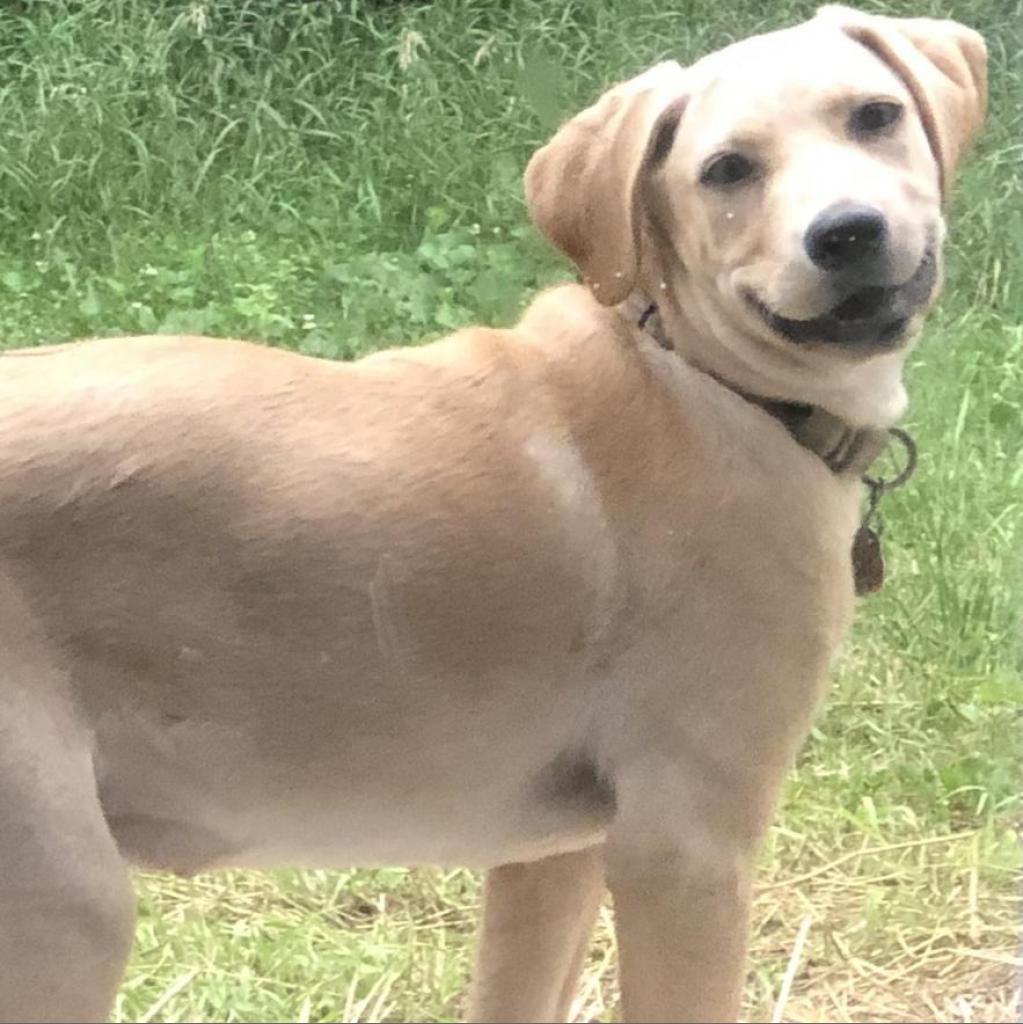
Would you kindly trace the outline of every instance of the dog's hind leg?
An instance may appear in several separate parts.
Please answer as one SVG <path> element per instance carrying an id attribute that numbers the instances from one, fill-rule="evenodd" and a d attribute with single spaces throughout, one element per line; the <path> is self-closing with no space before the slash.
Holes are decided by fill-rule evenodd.
<path id="1" fill-rule="evenodd" d="M 0 1004 L 0 1022 L 101 1021 L 109 1015 L 131 942 L 134 919 L 134 900 L 128 872 L 107 827 L 97 794 L 88 734 L 73 711 L 64 677 L 49 657 L 44 641 L 8 582 L 0 581 Z"/>
<path id="2" fill-rule="evenodd" d="M 566 1022 L 594 921 L 604 890 L 602 848 L 598 847 L 551 857 L 536 862 L 505 865 L 488 872 L 485 885 L 483 923 L 469 1020 L 476 1022 Z"/>

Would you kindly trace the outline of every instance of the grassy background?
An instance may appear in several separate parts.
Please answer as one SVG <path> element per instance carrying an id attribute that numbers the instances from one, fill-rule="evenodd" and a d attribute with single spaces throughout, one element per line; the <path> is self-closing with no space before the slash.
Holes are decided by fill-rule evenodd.
<path id="1" fill-rule="evenodd" d="M 519 179 L 526 159 L 559 120 L 615 80 L 669 55 L 685 60 L 740 36 L 805 16 L 813 3 L 757 0 L 564 0 L 278 3 L 274 0 L 23 0 L 0 6 L 0 335 L 12 347 L 99 333 L 188 330 L 262 338 L 306 352 L 343 359 L 382 345 L 417 341 L 469 322 L 507 323 L 535 289 L 568 273 L 526 226 Z M 921 466 L 911 487 L 887 500 L 891 584 L 867 603 L 834 673 L 835 690 L 794 772 L 785 806 L 764 853 L 748 994 L 749 1019 L 770 1020 L 790 961 L 795 975 L 783 1011 L 787 1020 L 1011 1020 L 1019 906 L 1020 738 L 1023 672 L 1019 617 L 1023 585 L 1023 5 L 1019 0 L 863 1 L 878 12 L 953 15 L 985 31 L 993 55 L 991 125 L 953 204 L 947 294 L 910 366 L 911 427 L 921 444 Z M 120 1020 L 451 1020 L 459 1013 L 476 911 L 477 879 L 467 872 L 385 870 L 141 878 L 137 949 L 117 1008 Z M 604 915 L 577 1006 L 579 1019 L 604 1019 L 613 1001 L 613 941 Z"/>

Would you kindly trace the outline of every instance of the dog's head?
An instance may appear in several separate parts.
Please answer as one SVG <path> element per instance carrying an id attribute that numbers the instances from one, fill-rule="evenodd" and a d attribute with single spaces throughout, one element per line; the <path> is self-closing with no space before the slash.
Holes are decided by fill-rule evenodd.
<path id="1" fill-rule="evenodd" d="M 816 402 L 859 422 L 890 420 L 902 412 L 901 362 L 939 288 L 944 227 L 941 208 L 957 164 L 982 122 L 986 97 L 986 50 L 980 35 L 954 22 L 872 16 L 842 7 L 826 7 L 806 24 L 736 43 L 685 69 L 670 61 L 610 90 L 593 106 L 567 123 L 533 159 L 526 172 L 527 200 L 538 227 L 577 264 L 598 301 L 616 305 L 637 289 L 656 302 L 694 360 L 746 387 L 780 398 Z"/>

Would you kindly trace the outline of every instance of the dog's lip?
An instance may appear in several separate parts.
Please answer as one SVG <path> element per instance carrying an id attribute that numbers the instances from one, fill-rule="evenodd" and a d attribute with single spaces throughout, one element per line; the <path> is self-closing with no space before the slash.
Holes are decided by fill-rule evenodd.
<path id="1" fill-rule="evenodd" d="M 750 289 L 745 292 L 746 301 L 773 331 L 798 344 L 817 342 L 828 344 L 875 344 L 885 347 L 893 345 L 901 338 L 914 314 L 930 296 L 937 273 L 935 246 L 928 245 L 914 274 L 906 281 L 897 285 L 872 284 L 854 290 L 824 314 L 805 320 L 789 319 L 775 312 Z"/>
<path id="2" fill-rule="evenodd" d="M 876 285 L 872 285 L 857 290 L 853 292 L 826 314 L 842 322 L 852 322 L 876 316 L 883 306 L 893 295 L 897 291 L 897 287 L 887 287 Z"/>

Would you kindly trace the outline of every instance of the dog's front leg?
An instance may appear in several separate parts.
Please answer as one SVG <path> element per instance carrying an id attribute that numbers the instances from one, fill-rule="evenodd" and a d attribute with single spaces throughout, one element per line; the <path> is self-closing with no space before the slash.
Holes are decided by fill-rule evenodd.
<path id="1" fill-rule="evenodd" d="M 646 767 L 618 785 L 619 813 L 606 847 L 606 876 L 614 904 L 625 1021 L 634 1022 L 718 1022 L 737 1020 L 741 996 L 750 904 L 751 877 L 757 838 L 749 832 L 751 817 L 736 812 L 735 802 L 716 787 L 710 788 L 683 782 L 673 773 Z"/>
<path id="2" fill-rule="evenodd" d="M 485 888 L 483 925 L 471 1007 L 468 1019 L 473 1022 L 566 1022 L 604 886 L 602 852 L 599 847 L 549 857 L 536 862 L 505 865 L 488 871 Z"/>

